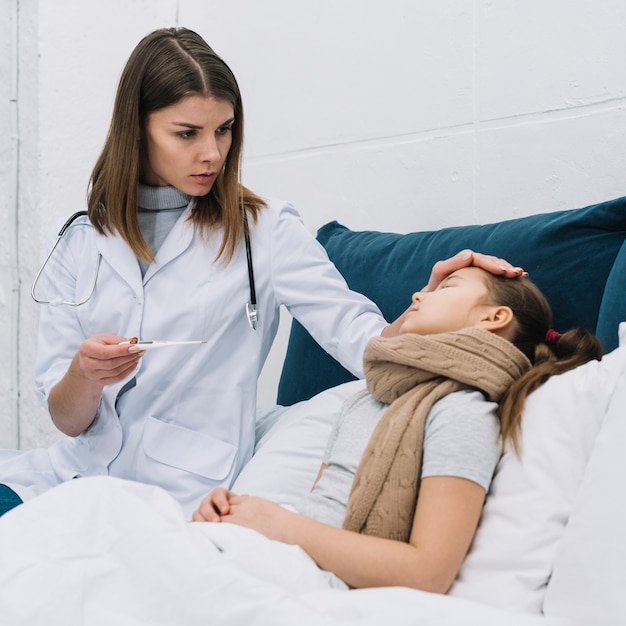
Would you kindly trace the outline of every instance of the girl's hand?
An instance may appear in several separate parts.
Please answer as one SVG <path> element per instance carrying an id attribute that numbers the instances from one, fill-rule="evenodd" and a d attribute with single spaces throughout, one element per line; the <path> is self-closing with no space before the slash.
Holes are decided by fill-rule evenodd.
<path id="1" fill-rule="evenodd" d="M 222 522 L 222 517 L 230 514 L 230 498 L 236 495 L 224 488 L 216 488 L 207 496 L 202 500 L 198 508 L 192 515 L 192 521 L 203 522 Z"/>
<path id="2" fill-rule="evenodd" d="M 289 543 L 286 534 L 290 524 L 290 519 L 298 516 L 278 504 L 262 498 L 248 495 L 237 496 L 233 495 L 230 500 L 230 514 L 224 517 L 223 521 L 253 529 L 271 539 Z"/>
<path id="3" fill-rule="evenodd" d="M 286 542 L 286 533 L 292 517 L 300 517 L 277 504 L 259 497 L 244 495 L 237 495 L 223 488 L 218 488 L 211 492 L 201 503 L 198 509 L 194 512 L 192 517 L 193 521 L 201 521 L 226 522 L 253 529 L 271 539 Z"/>

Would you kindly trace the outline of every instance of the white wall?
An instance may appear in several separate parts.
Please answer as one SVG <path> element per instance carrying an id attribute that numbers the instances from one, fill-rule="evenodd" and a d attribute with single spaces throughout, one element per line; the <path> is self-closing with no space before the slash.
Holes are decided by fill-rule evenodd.
<path id="1" fill-rule="evenodd" d="M 0 5 L 0 227 L 0 315 L 3 329 L 0 387 L 0 446 L 28 448 L 53 441 L 56 436 L 32 392 L 37 307 L 27 295 L 45 235 L 55 219 L 83 207 L 90 170 L 104 140 L 118 75 L 132 48 L 143 35 L 160 26 L 183 25 L 198 31 L 229 63 L 238 78 L 244 98 L 247 125 L 244 182 L 257 192 L 293 201 L 311 231 L 334 218 L 353 228 L 405 232 L 468 223 L 482 223 L 540 212 L 583 206 L 626 194 L 626 80 L 624 76 L 626 5 L 620 0 L 573 1 L 438 0 L 318 0 L 314 2 L 283 0 L 56 0 L 4 0 Z M 280 338 L 260 381 L 260 403 L 273 403 L 288 326 L 283 323 Z"/>

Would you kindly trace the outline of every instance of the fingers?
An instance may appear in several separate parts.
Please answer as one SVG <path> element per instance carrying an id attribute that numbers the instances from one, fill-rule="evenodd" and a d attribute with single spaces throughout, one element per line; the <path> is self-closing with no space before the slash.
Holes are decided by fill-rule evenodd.
<path id="1" fill-rule="evenodd" d="M 448 276 L 459 269 L 470 266 L 474 266 L 479 267 L 495 275 L 503 275 L 511 278 L 518 277 L 528 277 L 528 273 L 523 268 L 514 266 L 504 259 L 491 255 L 484 254 L 465 249 L 449 259 L 439 261 L 434 265 L 427 285 L 421 291 L 432 291 Z"/>
<path id="2" fill-rule="evenodd" d="M 472 260 L 471 264 L 486 270 L 493 274 L 500 275 L 504 275 L 508 277 L 527 277 L 528 273 L 521 267 L 513 265 L 504 259 L 497 257 L 474 252 L 472 252 Z"/>
<path id="3" fill-rule="evenodd" d="M 98 335 L 85 340 L 79 347 L 77 355 L 79 368 L 83 376 L 89 380 L 96 381 L 103 385 L 108 385 L 121 381 L 133 372 L 136 368 L 143 352 L 133 354 L 128 351 L 129 345 L 118 345 L 123 339 L 115 335 Z"/>
<path id="4" fill-rule="evenodd" d="M 133 372 L 136 368 L 141 355 L 133 355 L 121 357 L 114 357 L 107 359 L 95 359 L 88 355 L 80 354 L 80 367 L 81 371 L 86 378 L 99 381 L 103 384 L 111 384 L 121 380 Z"/>
<path id="5" fill-rule="evenodd" d="M 193 512 L 192 517 L 192 522 L 209 522 L 218 523 L 222 521 L 220 517 L 215 511 L 209 510 L 205 510 L 202 504 L 200 508 Z"/>
<path id="6" fill-rule="evenodd" d="M 215 488 L 208 497 L 214 510 L 224 516 L 230 512 L 230 502 L 234 495 L 228 490 L 224 488 Z"/>
<path id="7" fill-rule="evenodd" d="M 447 276 L 461 268 L 466 267 L 472 264 L 473 252 L 470 250 L 463 250 L 453 257 L 448 259 L 439 261 L 433 266 L 428 283 L 421 291 L 433 291 Z"/>
<path id="8" fill-rule="evenodd" d="M 222 522 L 222 516 L 230 514 L 230 500 L 235 496 L 231 492 L 224 488 L 215 488 L 209 495 L 204 498 L 197 509 L 192 516 L 192 521 L 213 522 Z"/>

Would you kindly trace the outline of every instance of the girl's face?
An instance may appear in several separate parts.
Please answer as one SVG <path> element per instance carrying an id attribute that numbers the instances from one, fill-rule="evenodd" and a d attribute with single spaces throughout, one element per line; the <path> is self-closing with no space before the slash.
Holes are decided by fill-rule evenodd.
<path id="1" fill-rule="evenodd" d="M 468 267 L 456 271 L 450 275 L 432 292 L 418 292 L 413 295 L 412 304 L 400 328 L 400 333 L 413 333 L 423 335 L 457 331 L 472 326 L 478 326 L 495 307 L 488 303 L 488 292 L 484 279 L 484 270 L 474 267 Z"/>
<path id="2" fill-rule="evenodd" d="M 192 196 L 203 196 L 209 193 L 224 164 L 232 143 L 232 126 L 234 122 L 234 110 L 230 102 L 199 95 L 190 95 L 174 104 L 154 112 L 148 116 L 142 137 L 144 151 L 143 156 L 141 181 L 146 184 L 156 186 L 170 185 Z"/>

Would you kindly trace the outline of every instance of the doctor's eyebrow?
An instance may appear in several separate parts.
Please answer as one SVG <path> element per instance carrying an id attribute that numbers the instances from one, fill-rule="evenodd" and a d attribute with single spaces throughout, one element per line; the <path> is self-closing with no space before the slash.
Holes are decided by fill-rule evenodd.
<path id="1" fill-rule="evenodd" d="M 172 122 L 172 125 L 181 127 L 193 130 L 202 130 L 204 127 L 200 125 L 196 125 L 191 123 L 185 122 Z M 232 117 L 217 126 L 220 128 L 230 125 L 234 123 L 235 119 L 236 118 Z"/>
<path id="2" fill-rule="evenodd" d="M 203 128 L 203 126 L 184 122 L 172 122 L 172 125 L 190 129 L 199 130 Z"/>

